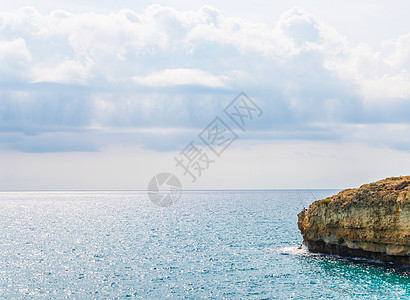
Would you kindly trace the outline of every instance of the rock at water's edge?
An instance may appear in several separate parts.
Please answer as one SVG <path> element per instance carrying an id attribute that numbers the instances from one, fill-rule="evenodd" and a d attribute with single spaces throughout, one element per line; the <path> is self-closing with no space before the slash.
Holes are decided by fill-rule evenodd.
<path id="1" fill-rule="evenodd" d="M 308 210 L 304 210 L 298 214 L 298 226 L 303 236 L 304 242 L 311 252 L 340 255 L 350 257 L 361 257 L 404 265 L 410 265 L 410 175 L 401 177 L 389 178 L 374 183 L 366 184 L 357 189 L 347 189 L 334 196 L 322 200 L 316 201 L 310 205 Z"/>

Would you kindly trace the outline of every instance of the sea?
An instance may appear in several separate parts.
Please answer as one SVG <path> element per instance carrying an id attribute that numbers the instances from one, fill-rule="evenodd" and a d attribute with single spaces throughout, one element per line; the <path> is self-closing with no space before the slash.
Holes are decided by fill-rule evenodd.
<path id="1" fill-rule="evenodd" d="M 158 207 L 150 201 L 145 191 L 70 191 L 0 192 L 0 299 L 194 299 L 410 299 L 410 269 L 363 259 L 347 259 L 335 256 L 311 254 L 302 246 L 302 238 L 297 226 L 297 214 L 315 200 L 335 194 L 339 190 L 217 190 L 213 191 L 183 191 L 179 200 L 170 207 Z"/>

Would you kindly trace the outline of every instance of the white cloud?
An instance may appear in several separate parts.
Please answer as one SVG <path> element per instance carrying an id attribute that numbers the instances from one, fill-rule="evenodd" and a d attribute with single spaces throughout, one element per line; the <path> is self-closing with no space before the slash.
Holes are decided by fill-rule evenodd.
<path id="1" fill-rule="evenodd" d="M 176 69 L 168 69 L 161 71 L 152 73 L 147 76 L 143 77 L 139 76 L 134 76 L 133 79 L 137 84 L 149 86 L 154 87 L 158 87 L 180 85 L 193 85 L 209 87 L 214 88 L 226 88 L 228 79 L 227 76 L 215 76 L 211 74 L 198 69 L 189 69 L 180 68 Z"/>
<path id="2" fill-rule="evenodd" d="M 112 83 L 127 82 L 132 78 L 140 84 L 162 86 L 192 84 L 219 88 L 227 85 L 226 78 L 213 74 L 228 73 L 237 69 L 251 74 L 256 82 L 263 81 L 263 74 L 255 74 L 254 69 L 272 64 L 272 72 L 279 72 L 275 64 L 287 68 L 288 61 L 310 52 L 323 57 L 322 65 L 342 79 L 358 85 L 365 99 L 410 97 L 410 72 L 410 34 L 400 36 L 395 40 L 381 42 L 382 51 L 376 51 L 366 44 L 361 44 L 354 47 L 349 46 L 347 39 L 309 13 L 299 8 L 294 8 L 282 14 L 275 27 L 270 28 L 266 24 L 250 22 L 242 19 L 224 16 L 218 9 L 207 6 L 195 11 L 182 11 L 154 4 L 141 13 L 126 9 L 111 14 L 91 13 L 69 13 L 60 9 L 45 15 L 33 8 L 27 7 L 11 12 L 0 12 L 2 24 L 0 29 L 5 39 L 0 42 L 0 59 L 18 62 L 28 67 L 20 71 L 23 78 L 31 74 L 31 81 L 38 82 L 42 81 L 87 84 L 91 78 L 99 78 Z M 304 61 L 309 68 L 310 61 Z M 256 58 L 249 60 L 250 55 Z"/>
<path id="3" fill-rule="evenodd" d="M 380 98 L 384 99 L 389 98 L 410 98 L 410 78 L 409 74 L 405 74 L 389 75 L 387 73 L 379 77 L 366 79 L 367 78 L 362 78 L 359 82 L 362 88 L 363 93 L 367 98 L 374 99 Z"/>
<path id="4" fill-rule="evenodd" d="M 10 40 L 0 41 L 0 81 L 7 82 L 12 82 L 16 80 L 25 80 L 30 79 L 31 66 L 32 57 L 27 47 L 26 41 L 20 37 L 14 38 Z"/>
<path id="5" fill-rule="evenodd" d="M 258 130 L 271 130 L 275 126 L 288 126 L 304 132 L 304 128 L 323 121 L 328 124 L 361 123 L 377 123 L 408 122 L 402 118 L 410 106 L 389 100 L 397 98 L 410 99 L 409 69 L 410 65 L 410 34 L 401 36 L 394 40 L 381 42 L 377 51 L 367 44 L 349 45 L 348 39 L 313 15 L 297 7 L 283 13 L 274 26 L 226 16 L 216 9 L 208 6 L 193 11 L 182 11 L 158 5 L 153 5 L 138 12 L 126 9 L 111 13 L 71 13 L 59 10 L 44 14 L 31 7 L 9 12 L 0 12 L 0 59 L 3 65 L 2 78 L 13 79 L 20 84 L 16 90 L 12 84 L 0 93 L 5 108 L 0 117 L 1 126 L 17 128 L 17 124 L 25 124 L 25 131 L 30 127 L 49 126 L 49 131 L 62 124 L 58 118 L 49 118 L 44 122 L 44 116 L 58 115 L 59 105 L 49 105 L 60 101 L 64 108 L 64 127 L 77 126 L 122 127 L 184 127 L 197 128 L 202 126 L 223 109 L 224 105 L 242 89 L 259 102 L 269 117 L 259 125 Z M 14 92 L 23 92 L 26 96 L 20 108 L 13 99 Z M 66 84 L 82 85 L 68 91 L 60 89 Z M 327 125 L 320 129 L 326 136 L 334 133 L 325 129 Z M 53 84 L 34 85 L 41 82 Z"/>
<path id="6" fill-rule="evenodd" d="M 9 41 L 0 41 L 0 61 L 3 61 L 3 63 L 10 63 L 12 60 L 16 63 L 30 62 L 31 58 L 31 56 L 28 50 L 24 39 L 20 37 L 19 38 Z"/>
<path id="7" fill-rule="evenodd" d="M 258 23 L 251 23 L 239 18 L 232 18 L 225 17 L 216 9 L 209 7 L 204 7 L 195 14 L 192 14 L 195 18 L 191 21 L 192 25 L 186 37 L 185 42 L 189 45 L 194 48 L 199 46 L 203 43 L 214 43 L 222 45 L 230 45 L 238 49 L 241 53 L 254 52 L 261 53 L 265 55 L 288 55 L 291 49 L 291 41 L 278 30 L 269 28 L 266 24 Z"/>
<path id="8" fill-rule="evenodd" d="M 381 50 L 375 51 L 369 45 L 361 43 L 355 47 L 349 49 L 345 49 L 341 55 L 337 56 L 327 55 L 326 58 L 325 66 L 336 73 L 344 80 L 349 80 L 354 82 L 360 86 L 363 97 L 369 100 L 381 98 L 383 99 L 394 98 L 410 98 L 410 74 L 409 70 L 410 64 L 410 35 L 403 35 L 394 40 L 380 42 Z"/>
<path id="9" fill-rule="evenodd" d="M 90 60 L 83 64 L 78 61 L 71 60 L 67 60 L 55 66 L 48 66 L 40 65 L 34 66 L 32 70 L 34 79 L 33 82 L 50 82 L 68 84 L 80 84 L 85 85 L 89 79 L 93 77 L 91 72 L 91 68 L 93 64 Z"/>

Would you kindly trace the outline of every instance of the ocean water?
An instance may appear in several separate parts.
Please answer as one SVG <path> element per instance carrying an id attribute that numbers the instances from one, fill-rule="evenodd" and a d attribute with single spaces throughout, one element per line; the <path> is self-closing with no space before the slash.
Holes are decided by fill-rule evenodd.
<path id="1" fill-rule="evenodd" d="M 0 192 L 0 299 L 116 299 L 123 298 L 158 299 L 168 298 L 189 299 L 361 299 L 410 299 L 410 273 L 408 269 L 369 261 L 310 254 L 304 249 L 299 249 L 302 239 L 297 227 L 297 213 L 316 198 L 323 198 L 338 192 L 326 190 L 301 191 L 185 191 L 176 205 L 166 208 L 154 206 L 143 191 L 131 192 Z"/>

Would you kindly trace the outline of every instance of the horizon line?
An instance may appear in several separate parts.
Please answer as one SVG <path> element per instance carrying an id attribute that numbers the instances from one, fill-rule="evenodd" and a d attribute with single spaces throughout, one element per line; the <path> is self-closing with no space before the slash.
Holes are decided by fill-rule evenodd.
<path id="1" fill-rule="evenodd" d="M 120 191 L 127 192 L 146 192 L 150 191 L 146 189 L 53 189 L 48 190 L 46 189 L 20 189 L 22 190 L 14 189 L 9 189 L 1 190 L 0 188 L 0 193 L 3 192 L 122 192 Z M 182 192 L 187 191 L 268 191 L 291 190 L 298 191 L 305 190 L 342 190 L 346 188 L 228 188 L 226 189 L 182 189 Z M 167 190 L 159 190 L 162 191 L 169 191 Z"/>

